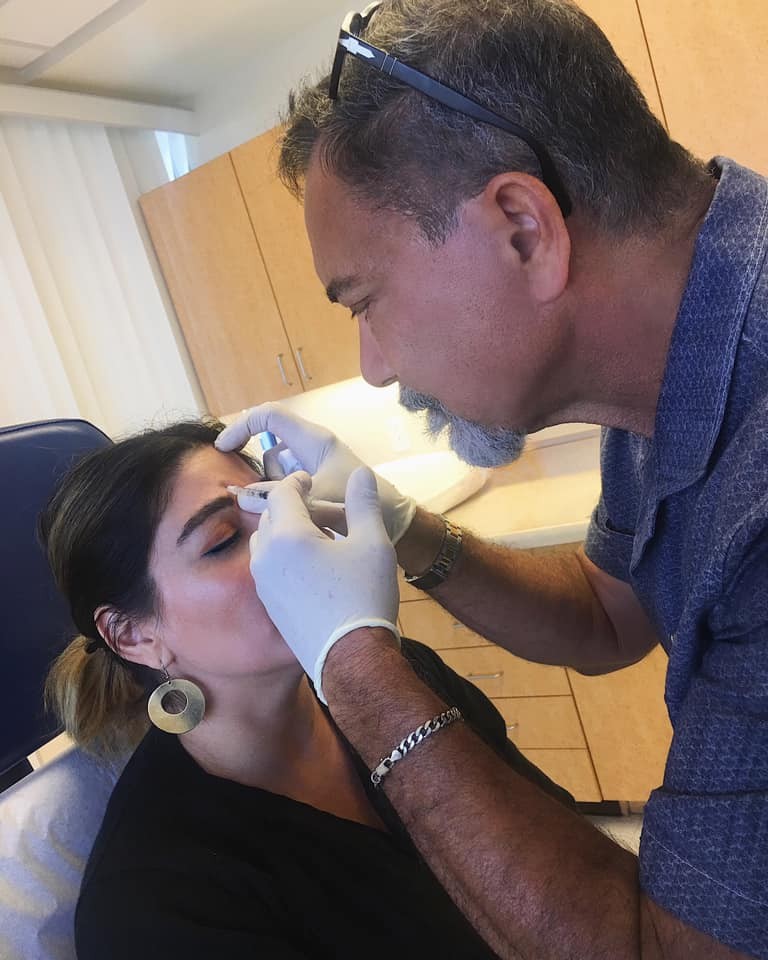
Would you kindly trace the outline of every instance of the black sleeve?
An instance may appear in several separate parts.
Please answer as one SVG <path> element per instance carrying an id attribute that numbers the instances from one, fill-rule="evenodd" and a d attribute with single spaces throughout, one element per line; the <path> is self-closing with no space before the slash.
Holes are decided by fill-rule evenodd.
<path id="1" fill-rule="evenodd" d="M 571 794 L 553 781 L 525 757 L 507 737 L 504 718 L 485 694 L 469 681 L 459 675 L 444 663 L 436 651 L 417 641 L 403 638 L 401 650 L 417 675 L 450 706 L 457 706 L 461 711 L 466 722 L 480 738 L 496 751 L 515 771 L 537 785 L 546 793 L 571 808 L 575 808 L 575 802 Z"/>
<path id="2" fill-rule="evenodd" d="M 75 946 L 78 960 L 240 960 L 308 960 L 310 955 L 284 931 L 278 931 L 274 919 L 253 900 L 232 896 L 232 891 L 194 880 L 189 873 L 171 870 L 136 870 L 107 875 L 82 890 L 75 917 Z"/>

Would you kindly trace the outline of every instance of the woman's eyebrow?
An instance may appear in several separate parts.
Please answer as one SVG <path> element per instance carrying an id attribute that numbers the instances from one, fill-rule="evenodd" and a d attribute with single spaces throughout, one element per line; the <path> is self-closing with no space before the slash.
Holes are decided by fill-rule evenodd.
<path id="1" fill-rule="evenodd" d="M 231 495 L 223 495 L 207 503 L 194 513 L 186 522 L 177 540 L 177 546 L 179 546 L 202 524 L 210 517 L 221 510 L 236 506 Z"/>

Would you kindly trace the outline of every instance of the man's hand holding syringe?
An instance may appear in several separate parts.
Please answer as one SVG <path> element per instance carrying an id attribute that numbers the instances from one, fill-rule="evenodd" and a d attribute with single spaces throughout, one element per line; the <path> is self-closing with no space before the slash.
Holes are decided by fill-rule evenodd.
<path id="1" fill-rule="evenodd" d="M 417 504 L 374 473 L 330 431 L 287 412 L 275 404 L 266 404 L 252 409 L 220 434 L 216 446 L 224 452 L 242 448 L 254 436 L 266 431 L 280 437 L 281 443 L 263 451 L 267 479 L 242 488 L 234 488 L 240 508 L 263 516 L 258 530 L 251 538 L 251 572 L 264 607 L 312 680 L 322 700 L 322 669 L 329 650 L 342 636 L 362 627 L 384 627 L 400 642 L 397 620 L 399 596 L 395 547 L 413 521 Z M 345 535 L 337 540 L 329 539 L 320 528 L 329 528 Z M 276 477 L 301 467 L 280 480 Z"/>

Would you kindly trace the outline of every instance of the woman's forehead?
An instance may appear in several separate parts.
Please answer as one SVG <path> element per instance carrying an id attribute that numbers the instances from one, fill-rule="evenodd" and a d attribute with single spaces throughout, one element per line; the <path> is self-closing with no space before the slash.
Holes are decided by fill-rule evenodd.
<path id="1" fill-rule="evenodd" d="M 213 499 L 227 493 L 226 486 L 231 485 L 244 485 L 260 479 L 255 470 L 236 454 L 220 452 L 211 446 L 194 451 L 184 458 L 176 475 L 165 512 L 161 521 L 161 527 L 165 521 L 183 525 L 191 514 Z"/>

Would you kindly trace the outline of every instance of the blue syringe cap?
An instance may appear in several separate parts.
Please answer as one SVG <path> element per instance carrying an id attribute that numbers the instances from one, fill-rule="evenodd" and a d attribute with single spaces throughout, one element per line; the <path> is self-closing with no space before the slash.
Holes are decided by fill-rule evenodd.
<path id="1" fill-rule="evenodd" d="M 276 446 L 278 442 L 276 437 L 271 431 L 265 431 L 257 434 L 262 451 L 264 452 Z"/>

